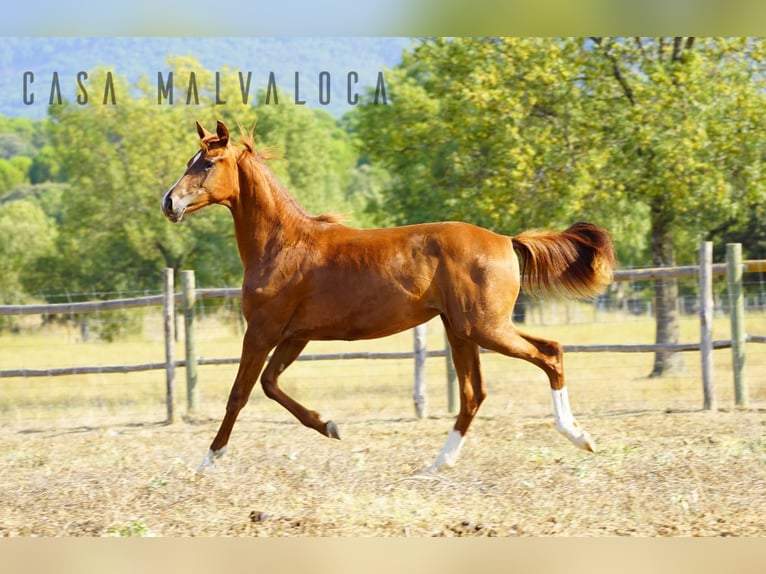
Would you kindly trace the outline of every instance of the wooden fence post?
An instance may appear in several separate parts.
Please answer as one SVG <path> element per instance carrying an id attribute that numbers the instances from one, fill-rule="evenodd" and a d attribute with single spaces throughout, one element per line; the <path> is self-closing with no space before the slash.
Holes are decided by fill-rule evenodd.
<path id="1" fill-rule="evenodd" d="M 745 339 L 743 290 L 742 286 L 743 270 L 741 244 L 737 243 L 728 243 L 726 247 L 727 273 L 727 281 L 729 294 L 734 381 L 736 406 L 746 407 L 748 402 L 747 384 L 745 374 Z"/>
<path id="2" fill-rule="evenodd" d="M 414 391 L 413 395 L 416 417 L 422 419 L 427 417 L 427 402 L 425 390 L 425 365 L 427 353 L 426 346 L 426 324 L 420 324 L 414 328 L 414 350 L 415 362 L 414 385 Z"/>
<path id="3" fill-rule="evenodd" d="M 714 392 L 713 369 L 713 343 L 712 334 L 713 312 L 712 277 L 712 263 L 713 243 L 708 241 L 704 241 L 700 243 L 699 258 L 699 270 L 700 303 L 699 307 L 700 321 L 700 348 L 703 390 L 703 409 L 708 410 L 715 410 L 717 405 Z"/>
<path id="4" fill-rule="evenodd" d="M 193 270 L 185 270 L 181 272 L 182 283 L 185 338 L 186 377 L 187 395 L 187 409 L 190 414 L 197 408 L 197 393 L 196 389 L 197 381 L 197 360 L 194 337 L 194 327 L 196 294 L 195 275 Z"/>
<path id="5" fill-rule="evenodd" d="M 458 396 L 456 380 L 457 378 L 451 354 L 451 348 L 445 330 L 445 353 L 447 380 L 447 394 L 448 412 L 451 414 L 457 413 L 459 400 Z"/>
<path id="6" fill-rule="evenodd" d="M 166 388 L 167 424 L 171 424 L 175 423 L 174 402 L 175 370 L 175 306 L 174 277 L 172 268 L 165 268 L 163 273 L 164 283 L 164 294 L 163 307 L 165 344 L 166 374 Z"/>

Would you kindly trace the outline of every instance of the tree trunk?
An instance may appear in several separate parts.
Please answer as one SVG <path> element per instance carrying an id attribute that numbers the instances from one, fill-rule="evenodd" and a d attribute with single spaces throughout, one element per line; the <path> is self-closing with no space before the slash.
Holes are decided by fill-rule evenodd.
<path id="1" fill-rule="evenodd" d="M 676 278 L 664 278 L 655 280 L 655 294 L 654 298 L 656 323 L 656 344 L 671 344 L 679 342 L 680 334 L 678 303 L 678 284 Z M 675 262 L 673 241 L 669 222 L 661 205 L 654 205 L 651 211 L 651 241 L 653 262 L 654 266 L 674 266 Z M 658 377 L 683 371 L 684 365 L 682 354 L 678 352 L 663 352 L 657 351 L 655 354 L 654 367 L 649 377 Z"/>

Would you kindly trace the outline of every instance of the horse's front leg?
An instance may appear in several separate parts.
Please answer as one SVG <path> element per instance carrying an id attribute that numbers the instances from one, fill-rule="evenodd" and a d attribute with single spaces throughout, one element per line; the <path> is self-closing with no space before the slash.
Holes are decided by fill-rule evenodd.
<path id="1" fill-rule="evenodd" d="M 331 438 L 340 439 L 336 424 L 331 421 L 326 422 L 322 420 L 317 412 L 308 409 L 288 395 L 278 386 L 278 376 L 297 358 L 308 342 L 304 340 L 287 340 L 277 346 L 261 378 L 263 390 L 266 395 L 280 404 L 298 419 L 303 425 L 316 430 L 322 434 Z"/>
<path id="2" fill-rule="evenodd" d="M 215 460 L 223 455 L 238 414 L 247 402 L 253 387 L 266 360 L 270 348 L 257 345 L 256 338 L 245 333 L 241 358 L 237 374 L 229 395 L 225 414 L 218 431 L 210 447 L 199 468 L 200 472 L 211 466 Z"/>

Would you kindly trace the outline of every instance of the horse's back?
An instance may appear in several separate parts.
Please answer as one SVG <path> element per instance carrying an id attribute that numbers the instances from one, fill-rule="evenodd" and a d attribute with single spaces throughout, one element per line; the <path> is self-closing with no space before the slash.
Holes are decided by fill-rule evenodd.
<path id="1" fill-rule="evenodd" d="M 457 290 L 464 296 L 474 296 L 476 289 L 489 289 L 496 284 L 506 285 L 518 280 L 519 268 L 511 238 L 474 225 L 459 222 L 422 223 L 420 224 L 372 230 L 347 230 L 329 249 L 328 259 L 337 263 L 330 266 L 333 274 L 341 270 L 358 270 L 356 282 L 370 290 L 385 292 L 390 289 L 406 292 L 411 300 L 443 308 L 445 297 Z"/>
<path id="2" fill-rule="evenodd" d="M 335 232 L 330 234 L 326 247 L 332 250 L 373 252 L 377 251 L 385 255 L 398 251 L 411 251 L 413 255 L 433 257 L 444 254 L 455 257 L 464 257 L 471 253 L 487 256 L 507 257 L 508 253 L 512 248 L 511 238 L 468 223 L 448 221 L 444 222 L 414 224 L 388 228 L 368 229 L 357 229 L 339 225 L 335 226 Z"/>

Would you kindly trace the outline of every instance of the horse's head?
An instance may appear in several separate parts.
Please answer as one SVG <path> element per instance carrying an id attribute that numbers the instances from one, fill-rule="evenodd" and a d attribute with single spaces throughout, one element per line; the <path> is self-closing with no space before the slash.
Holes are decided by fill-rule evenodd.
<path id="1" fill-rule="evenodd" d="M 208 132 L 197 121 L 196 125 L 200 140 L 200 150 L 188 161 L 186 171 L 172 187 L 163 196 L 161 205 L 164 215 L 172 222 L 179 222 L 185 214 L 215 203 L 231 206 L 230 200 L 238 193 L 237 149 L 229 145 L 229 130 L 223 122 L 218 121 L 215 135 Z"/>

